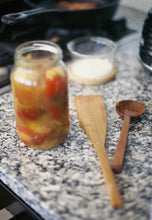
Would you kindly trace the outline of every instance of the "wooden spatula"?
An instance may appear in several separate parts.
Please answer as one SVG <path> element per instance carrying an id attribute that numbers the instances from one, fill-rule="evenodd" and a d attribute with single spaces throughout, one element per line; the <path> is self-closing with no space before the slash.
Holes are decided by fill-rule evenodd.
<path id="1" fill-rule="evenodd" d="M 111 206 L 114 208 L 117 208 L 122 206 L 122 202 L 120 194 L 110 165 L 105 147 L 105 143 L 107 124 L 106 110 L 101 96 L 99 95 L 89 95 L 87 96 L 76 96 L 75 98 L 75 102 L 77 113 L 78 118 L 82 127 L 86 133 L 88 137 L 94 146 L 96 150 L 100 163 L 102 171 L 105 181 L 107 189 L 110 199 Z"/>

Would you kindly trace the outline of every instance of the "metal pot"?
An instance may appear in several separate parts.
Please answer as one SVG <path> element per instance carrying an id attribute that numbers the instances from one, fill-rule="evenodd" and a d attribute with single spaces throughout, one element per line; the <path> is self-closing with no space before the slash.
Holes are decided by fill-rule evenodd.
<path id="1" fill-rule="evenodd" d="M 142 31 L 140 42 L 139 48 L 139 52 L 138 56 L 139 60 L 143 66 L 146 70 L 152 73 L 152 7 L 148 12 L 145 18 Z"/>
<path id="2" fill-rule="evenodd" d="M 60 2 L 56 0 L 52 1 L 46 0 L 40 1 L 28 0 L 24 0 L 25 3 L 31 7 L 35 8 L 33 9 L 24 11 L 16 13 L 7 14 L 2 16 L 1 21 L 8 24 L 13 24 L 18 23 L 24 21 L 29 18 L 35 17 L 40 21 L 48 24 L 52 27 L 67 27 L 71 28 L 82 27 L 91 26 L 95 26 L 97 22 L 101 24 L 106 23 L 104 22 L 110 19 L 111 19 L 115 12 L 118 6 L 118 4 L 120 0 L 95 0 L 89 1 L 96 3 L 96 7 L 89 9 L 72 9 L 74 10 L 62 9 L 58 8 L 58 3 Z M 73 0 L 67 2 L 72 3 L 77 2 Z M 86 1 L 84 0 L 80 2 L 82 3 L 86 3 Z M 38 2 L 39 3 L 34 3 L 34 2 Z"/>

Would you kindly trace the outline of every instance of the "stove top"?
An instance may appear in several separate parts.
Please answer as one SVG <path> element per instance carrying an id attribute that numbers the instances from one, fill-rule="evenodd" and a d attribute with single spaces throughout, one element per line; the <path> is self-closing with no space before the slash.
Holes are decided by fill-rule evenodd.
<path id="1" fill-rule="evenodd" d="M 124 36 L 133 32 L 134 31 L 127 27 L 126 20 L 123 18 L 118 20 L 111 20 L 107 21 L 104 25 L 97 24 L 96 27 L 76 28 L 69 29 L 67 28 L 57 28 L 51 27 L 47 24 L 42 24 L 33 19 L 28 20 L 28 21 L 21 24 L 9 25 L 4 24 L 0 22 L 0 89 L 10 84 L 10 74 L 13 64 L 13 58 L 15 49 L 18 45 L 23 43 L 27 41 L 36 40 L 50 40 L 60 45 L 63 51 L 64 62 L 70 60 L 69 54 L 66 47 L 68 41 L 81 36 L 87 36 L 89 35 L 106 37 L 114 41 L 117 41 Z M 22 9 L 17 9 L 20 10 Z"/>

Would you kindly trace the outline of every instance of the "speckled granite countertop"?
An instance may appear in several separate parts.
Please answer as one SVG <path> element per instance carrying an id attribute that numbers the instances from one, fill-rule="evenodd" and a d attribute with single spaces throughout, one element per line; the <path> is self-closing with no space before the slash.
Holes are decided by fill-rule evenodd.
<path id="1" fill-rule="evenodd" d="M 145 16 L 145 15 L 130 9 L 121 7 L 118 11 L 118 17 L 121 16 L 128 18 L 128 25 L 138 31 L 133 34 L 129 35 L 117 42 L 118 49 L 116 55 L 116 60 L 117 74 L 115 80 L 103 85 L 97 86 L 84 86 L 70 81 L 69 86 L 70 116 L 71 125 L 69 135 L 67 140 L 63 145 L 50 150 L 42 151 L 34 150 L 27 147 L 19 140 L 16 133 L 11 91 L 0 96 L 0 108 L 1 120 L 0 127 L 1 131 L 0 136 L 0 180 L 4 183 L 17 195 L 22 198 L 24 202 L 34 209 L 40 216 L 47 220 L 100 220 L 105 219 L 122 220 L 150 219 L 150 204 L 152 193 L 152 88 L 152 75 L 144 71 L 137 59 L 140 34 Z M 108 124 L 106 142 L 106 149 L 110 160 L 112 159 L 123 121 L 115 112 L 115 103 L 120 100 L 127 99 L 135 99 L 142 102 L 145 107 L 145 113 L 136 120 L 131 122 L 128 140 L 128 145 L 126 153 L 125 161 L 122 173 L 115 176 L 123 201 L 123 207 L 119 209 L 115 210 L 111 208 L 97 156 L 94 148 L 81 128 L 76 115 L 74 100 L 74 95 L 84 95 L 86 94 L 101 94 L 106 107 L 108 119 Z"/>

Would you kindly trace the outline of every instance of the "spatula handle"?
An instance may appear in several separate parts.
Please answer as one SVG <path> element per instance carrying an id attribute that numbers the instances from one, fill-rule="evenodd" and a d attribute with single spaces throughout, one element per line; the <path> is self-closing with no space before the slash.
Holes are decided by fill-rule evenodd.
<path id="1" fill-rule="evenodd" d="M 101 150 L 101 147 L 97 147 L 96 149 L 97 153 L 100 163 L 101 168 L 104 178 L 107 190 L 110 200 L 111 206 L 114 208 L 118 208 L 122 206 L 122 201 L 120 193 L 115 180 L 114 175 L 111 168 L 110 164 L 105 147 L 104 146 Z"/>
<path id="2" fill-rule="evenodd" d="M 123 164 L 125 153 L 127 142 L 129 128 L 130 120 L 130 116 L 125 115 L 123 125 L 121 130 L 120 135 L 118 142 L 113 158 L 111 165 L 112 168 L 114 172 L 119 173 L 121 172 Z"/>

